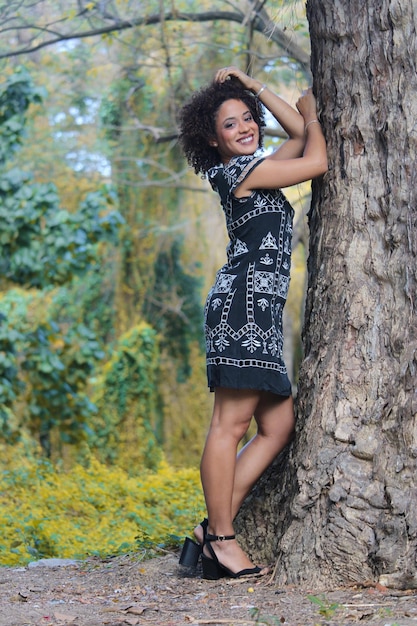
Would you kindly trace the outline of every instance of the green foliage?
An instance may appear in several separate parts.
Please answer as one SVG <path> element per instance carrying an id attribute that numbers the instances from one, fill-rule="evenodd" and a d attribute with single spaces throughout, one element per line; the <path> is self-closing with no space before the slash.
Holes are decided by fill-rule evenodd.
<path id="1" fill-rule="evenodd" d="M 177 239 L 172 242 L 168 250 L 162 250 L 157 257 L 154 268 L 155 280 L 152 290 L 152 294 L 148 294 L 144 307 L 144 316 L 164 338 L 163 349 L 173 360 L 176 364 L 177 376 L 177 382 L 183 382 L 191 373 L 190 354 L 190 347 L 193 341 L 199 342 L 202 349 L 202 324 L 203 312 L 200 297 L 201 279 L 184 271 L 181 261 L 181 242 Z"/>
<path id="2" fill-rule="evenodd" d="M 59 200 L 54 185 L 31 183 L 31 176 L 16 168 L 0 176 L 0 244 L 2 248 L 2 255 L 0 261 L 0 275 L 17 284 L 41 288 L 55 284 L 62 284 L 71 280 L 74 276 L 85 273 L 94 263 L 98 263 L 96 243 L 107 238 L 115 241 L 121 218 L 117 212 L 106 213 L 107 199 L 103 193 L 98 192 L 89 194 L 76 213 L 72 214 L 59 207 Z"/>
<path id="3" fill-rule="evenodd" d="M 184 382 L 191 374 L 190 347 L 193 342 L 202 342 L 202 327 L 201 280 L 198 275 L 200 269 L 194 255 L 188 268 L 184 262 L 184 235 L 177 235 L 178 227 L 179 197 L 178 190 L 165 184 L 179 168 L 181 160 L 177 147 L 154 143 L 147 134 L 126 132 L 126 125 L 131 125 L 133 119 L 159 116 L 155 105 L 155 95 L 141 69 L 128 68 L 127 72 L 114 83 L 102 102 L 100 111 L 101 121 L 110 148 L 109 155 L 119 182 L 118 191 L 121 211 L 128 226 L 121 231 L 121 256 L 119 281 L 123 287 L 116 306 L 127 318 L 122 321 L 122 328 L 127 328 L 132 319 L 144 319 L 156 329 L 160 337 L 161 349 L 171 361 L 171 368 L 176 372 L 178 384 Z M 162 161 L 168 164 L 163 167 L 159 166 Z"/>
<path id="4" fill-rule="evenodd" d="M 162 453 L 155 436 L 153 426 L 156 420 L 156 390 L 159 359 L 158 343 L 155 331 L 147 323 L 140 323 L 123 334 L 114 348 L 110 358 L 93 384 L 92 399 L 97 408 L 97 414 L 92 423 L 93 432 L 89 438 L 89 443 L 101 460 L 119 465 L 135 474 L 144 467 L 152 469 L 157 467 L 162 457 Z"/>
<path id="5" fill-rule="evenodd" d="M 101 259 L 101 265 L 93 268 L 83 276 L 77 276 L 69 283 L 62 286 L 57 290 L 50 307 L 51 318 L 59 320 L 60 325 L 77 324 L 82 324 L 94 332 L 100 344 L 108 350 L 115 340 L 116 330 L 115 326 L 117 314 L 114 308 L 114 304 L 116 285 L 116 270 L 114 260 L 110 255 Z"/>
<path id="6" fill-rule="evenodd" d="M 25 126 L 25 114 L 30 104 L 34 102 L 40 102 L 44 94 L 43 90 L 35 88 L 31 80 L 30 76 L 24 68 L 19 68 L 13 75 L 9 76 L 5 82 L 0 87 L 0 166 L 4 164 L 11 156 L 21 144 Z"/>
<path id="7" fill-rule="evenodd" d="M 30 431 L 38 436 L 47 455 L 51 454 L 51 431 L 57 428 L 61 441 L 72 442 L 81 440 L 94 407 L 84 392 L 94 364 L 104 356 L 93 332 L 81 322 L 64 326 L 45 314 L 41 323 L 31 320 L 26 305 L 27 298 L 20 298 L 19 314 L 9 305 L 9 317 L 3 309 L 0 317 L 0 410 L 1 434 L 10 441 L 18 435 L 13 406 L 24 397 L 25 401 L 19 425 L 27 424 Z M 0 263 L 0 276 L 5 284 L 12 283 L 43 289 L 42 296 L 47 302 L 46 288 L 69 282 L 76 276 L 83 275 L 94 265 L 99 263 L 98 243 L 108 239 L 115 242 L 121 218 L 117 212 L 108 212 L 109 194 L 101 191 L 89 194 L 74 214 L 60 208 L 58 196 L 54 185 L 33 183 L 30 175 L 15 168 L 0 174 L 0 244 L 2 248 Z M 26 74 L 19 76 L 10 78 L 0 91 L 0 130 L 13 148 L 20 143 L 25 121 L 25 112 L 30 103 L 39 99 Z M 5 156 L 10 156 L 11 148 L 3 156 L 3 167 Z M 3 308 L 7 299 L 3 297 L 1 303 Z M 21 394 L 25 382 L 25 397 Z"/>
<path id="8" fill-rule="evenodd" d="M 318 605 L 318 610 L 321 615 L 328 619 L 333 617 L 336 611 L 340 608 L 339 604 L 335 602 L 331 602 L 323 595 L 320 596 L 308 595 L 308 599 L 314 604 Z"/>
<path id="9" fill-rule="evenodd" d="M 48 462 L 20 458 L 16 453 L 8 464 L 4 465 L 4 451 L 0 451 L 3 464 L 2 490 L 0 494 L 0 565 L 19 565 L 38 558 L 81 558 L 93 554 L 104 555 L 140 550 L 146 553 L 151 545 L 154 549 L 159 545 L 178 545 L 180 539 L 204 512 L 198 470 L 173 471 L 163 462 L 154 473 L 142 471 L 138 477 L 133 478 L 120 468 L 107 468 L 92 457 L 86 467 L 75 465 L 70 472 L 63 471 Z"/>
<path id="10" fill-rule="evenodd" d="M 123 77 L 112 84 L 109 89 L 107 94 L 102 97 L 99 114 L 100 123 L 104 131 L 104 136 L 111 145 L 120 138 L 122 132 L 124 104 L 131 88 L 131 83 L 127 78 Z"/>
<path id="11" fill-rule="evenodd" d="M 187 379 L 182 382 L 178 382 L 178 375 L 171 359 L 162 351 L 161 357 L 159 390 L 162 397 L 163 423 L 161 427 L 162 432 L 164 453 L 168 461 L 176 467 L 198 467 L 204 445 L 209 419 L 212 412 L 213 396 L 208 389 L 207 382 L 205 354 L 202 354 L 200 346 L 196 342 L 190 346 L 190 357 L 191 371 Z"/>
<path id="12" fill-rule="evenodd" d="M 249 610 L 250 617 L 254 619 L 254 624 L 256 625 L 263 624 L 269 626 L 278 626 L 282 624 L 282 619 L 275 616 L 266 615 L 262 614 L 259 608 L 254 607 Z"/>
<path id="13" fill-rule="evenodd" d="M 0 408 L 3 412 L 1 436 L 9 443 L 17 438 L 19 430 L 25 427 L 39 439 L 46 454 L 51 455 L 51 432 L 57 431 L 61 442 L 74 443 L 84 439 L 88 421 L 96 409 L 85 393 L 93 367 L 104 355 L 94 333 L 82 324 L 61 326 L 50 318 L 45 295 L 41 292 L 26 293 L 21 290 L 11 290 L 0 299 L 0 305 L 3 311 L 0 330 Z M 11 409 L 23 401 L 19 418 L 11 414 Z M 44 322 L 37 319 L 39 305 L 42 305 Z"/>
<path id="14" fill-rule="evenodd" d="M 51 184 L 37 184 L 32 181 L 32 176 L 22 171 L 20 167 L 1 172 L 0 179 L 0 244 L 2 248 L 0 263 L 0 276 L 17 284 L 41 288 L 70 281 L 74 275 L 85 273 L 97 259 L 97 243 L 106 239 L 115 242 L 119 225 L 122 221 L 120 214 L 107 210 L 112 198 L 106 189 L 88 194 L 76 213 L 71 213 L 61 208 L 55 186 Z M 25 124 L 25 114 L 30 102 L 40 100 L 39 95 L 32 85 L 29 76 L 23 71 L 9 78 L 0 91 L 0 133 L 5 135 L 5 143 L 9 146 L 0 162 L 4 166 L 6 158 L 11 156 L 11 147 L 20 144 Z"/>
<path id="15" fill-rule="evenodd" d="M 22 384 L 18 378 L 18 360 L 16 352 L 16 344 L 21 338 L 21 334 L 15 329 L 9 326 L 6 316 L 0 312 L 0 437 L 6 437 L 12 442 L 16 433 L 12 427 L 12 421 L 13 415 L 11 409 L 18 394 L 22 388 Z"/>
<path id="16" fill-rule="evenodd" d="M 55 427 L 59 431 L 60 441 L 67 443 L 75 443 L 85 438 L 89 422 L 96 409 L 85 393 L 89 377 L 98 360 L 102 359 L 104 355 L 94 333 L 84 326 L 71 327 L 64 333 L 53 321 L 39 326 L 32 332 L 26 334 L 22 351 L 24 355 L 22 369 L 28 374 L 27 379 L 30 389 L 25 410 L 26 418 L 32 433 L 39 436 L 42 447 L 49 457 L 52 451 L 50 437 L 52 431 Z"/>

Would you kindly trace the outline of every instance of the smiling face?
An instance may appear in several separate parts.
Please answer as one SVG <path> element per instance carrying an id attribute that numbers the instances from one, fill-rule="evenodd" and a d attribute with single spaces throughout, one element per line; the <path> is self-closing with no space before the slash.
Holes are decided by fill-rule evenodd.
<path id="1" fill-rule="evenodd" d="M 215 124 L 216 138 L 211 144 L 217 148 L 223 163 L 227 163 L 233 156 L 244 156 L 253 154 L 259 148 L 259 128 L 247 106 L 242 100 L 230 99 L 224 102 L 218 110 Z"/>

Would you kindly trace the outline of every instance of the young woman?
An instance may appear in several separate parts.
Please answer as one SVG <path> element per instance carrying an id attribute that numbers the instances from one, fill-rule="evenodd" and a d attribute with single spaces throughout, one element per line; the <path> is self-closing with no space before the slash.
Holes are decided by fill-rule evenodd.
<path id="1" fill-rule="evenodd" d="M 217 70 L 213 84 L 194 94 L 180 112 L 180 141 L 188 161 L 195 171 L 208 177 L 214 190 L 218 192 L 225 215 L 230 241 L 227 250 L 227 263 L 220 269 L 206 302 L 205 315 L 208 385 L 214 393 L 214 409 L 201 462 L 201 479 L 209 518 L 193 530 L 202 554 L 203 577 L 213 579 L 226 576 L 236 577 L 262 573 L 250 560 L 235 540 L 233 521 L 243 501 L 258 479 L 292 437 L 294 420 L 291 386 L 282 357 L 282 315 L 289 284 L 293 210 L 280 189 L 323 175 L 327 168 L 326 145 L 317 115 L 316 102 L 311 90 L 304 92 L 294 109 L 263 84 L 233 66 Z M 288 139 L 272 154 L 256 154 L 263 142 L 264 112 L 261 103 L 273 115 L 288 135 Z M 252 418 L 256 419 L 257 433 L 237 455 L 238 446 L 248 429 Z"/>

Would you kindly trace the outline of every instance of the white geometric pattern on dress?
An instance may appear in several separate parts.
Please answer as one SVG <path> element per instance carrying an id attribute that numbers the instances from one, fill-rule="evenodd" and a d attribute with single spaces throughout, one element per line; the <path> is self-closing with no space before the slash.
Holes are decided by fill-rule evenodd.
<path id="1" fill-rule="evenodd" d="M 254 331 L 250 331 L 247 335 L 247 339 L 246 340 L 242 342 L 242 346 L 248 348 L 246 349 L 252 353 L 254 352 L 262 345 L 258 338 L 258 335 Z"/>
<path id="2" fill-rule="evenodd" d="M 284 250 L 286 254 L 290 256 L 291 254 L 291 245 L 290 240 L 287 236 L 287 238 L 285 241 Z"/>
<path id="3" fill-rule="evenodd" d="M 254 288 L 256 292 L 272 294 L 273 292 L 274 276 L 274 272 L 267 272 L 255 271 L 255 283 Z"/>
<path id="4" fill-rule="evenodd" d="M 269 204 L 269 203 L 266 197 L 260 196 L 258 195 L 255 199 L 254 203 L 254 207 L 257 209 L 259 209 L 267 207 Z"/>
<path id="5" fill-rule="evenodd" d="M 270 253 L 265 253 L 267 254 L 263 257 L 261 257 L 260 262 L 264 265 L 272 265 L 274 262 L 273 258 L 268 254 Z"/>
<path id="6" fill-rule="evenodd" d="M 263 239 L 261 245 L 259 249 L 278 249 L 276 238 L 273 236 L 271 232 L 269 232 Z"/>
<path id="7" fill-rule="evenodd" d="M 229 242 L 227 249 L 227 261 L 218 274 L 205 306 L 205 327 L 209 384 L 220 384 L 227 368 L 227 382 L 238 388 L 250 381 L 262 388 L 279 389 L 281 384 L 287 385 L 288 379 L 283 358 L 282 313 L 289 284 L 291 241 L 293 210 L 280 190 L 256 190 L 247 198 L 237 200 L 233 194 L 235 190 L 260 161 L 251 155 L 246 157 L 235 157 L 226 165 L 221 164 L 212 169 L 209 174 L 213 188 L 219 193 L 226 220 Z"/>
<path id="8" fill-rule="evenodd" d="M 269 307 L 269 302 L 266 298 L 262 298 L 257 301 L 259 307 L 264 311 Z"/>
<path id="9" fill-rule="evenodd" d="M 232 284 L 236 277 L 236 276 L 230 274 L 222 273 L 218 275 L 215 287 L 214 289 L 214 293 L 226 293 L 230 291 Z"/>
<path id="10" fill-rule="evenodd" d="M 232 185 L 236 177 L 236 167 L 228 167 L 230 168 L 225 168 L 224 171 L 225 178 L 230 186 Z"/>
<path id="11" fill-rule="evenodd" d="M 226 347 L 230 346 L 230 342 L 227 338 L 226 333 L 222 330 L 219 334 L 218 339 L 214 342 L 217 347 L 219 352 L 222 352 Z"/>
<path id="12" fill-rule="evenodd" d="M 272 355 L 275 356 L 278 352 L 278 345 L 276 337 L 273 337 L 271 340 L 270 345 L 269 343 L 268 347 Z"/>
<path id="13" fill-rule="evenodd" d="M 239 256 L 237 255 L 243 254 L 248 252 L 248 248 L 246 244 L 239 239 L 237 239 L 234 246 L 234 257 Z"/>
<path id="14" fill-rule="evenodd" d="M 289 287 L 290 277 L 288 276 L 280 275 L 279 278 L 279 282 L 277 294 L 280 297 L 285 299 L 287 295 Z"/>

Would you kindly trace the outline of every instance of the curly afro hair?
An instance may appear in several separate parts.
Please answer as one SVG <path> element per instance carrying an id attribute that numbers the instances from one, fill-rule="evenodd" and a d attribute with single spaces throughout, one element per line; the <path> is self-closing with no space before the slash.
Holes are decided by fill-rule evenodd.
<path id="1" fill-rule="evenodd" d="M 221 163 L 221 158 L 217 149 L 208 143 L 215 138 L 216 134 L 215 130 L 216 116 L 221 104 L 230 99 L 240 100 L 246 104 L 260 130 L 259 148 L 263 146 L 263 128 L 265 127 L 264 110 L 256 97 L 242 86 L 240 82 L 233 79 L 230 79 L 222 83 L 214 82 L 194 93 L 186 104 L 181 109 L 179 115 L 179 141 L 189 165 L 194 168 L 196 174 L 201 172 L 204 176 L 210 168 Z"/>

